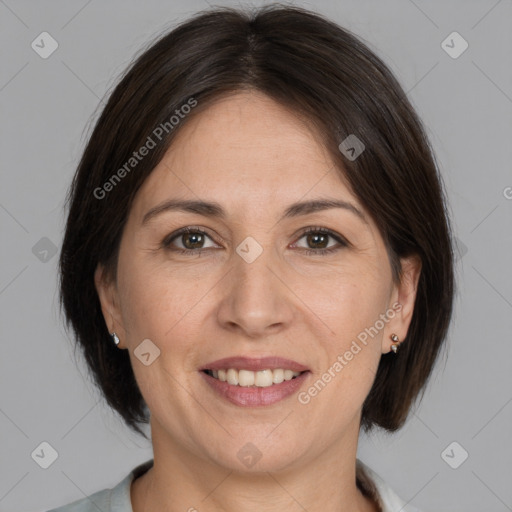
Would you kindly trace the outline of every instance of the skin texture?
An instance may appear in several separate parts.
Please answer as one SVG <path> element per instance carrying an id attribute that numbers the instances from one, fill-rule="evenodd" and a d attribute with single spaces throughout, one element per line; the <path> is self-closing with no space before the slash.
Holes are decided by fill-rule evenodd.
<path id="1" fill-rule="evenodd" d="M 135 198 L 121 241 L 116 283 L 107 281 L 99 265 L 95 277 L 106 325 L 121 338 L 120 349 L 128 349 L 139 386 L 151 412 L 154 467 L 134 482 L 131 491 L 134 512 L 146 510 L 251 511 L 279 510 L 302 511 L 375 511 L 378 507 L 360 493 L 355 484 L 355 463 L 362 404 L 371 387 L 381 355 L 390 351 L 392 332 L 404 340 L 411 318 L 420 266 L 416 258 L 401 260 L 404 272 L 400 286 L 394 284 L 385 245 L 373 221 L 340 176 L 318 138 L 298 117 L 259 92 L 242 92 L 219 101 L 186 123 L 161 162 L 146 180 Z M 306 365 L 311 371 L 300 390 L 305 391 L 347 350 L 360 332 L 371 326 L 398 301 L 402 310 L 306 405 L 299 403 L 296 393 L 277 404 L 261 407 L 239 407 L 224 400 L 212 391 L 197 370 L 205 364 L 227 356 L 282 356 Z M 170 198 L 216 201 L 228 212 L 224 220 L 187 212 L 167 211 L 142 224 L 142 219 L 148 210 Z M 349 210 L 337 208 L 279 221 L 290 203 L 321 198 L 342 199 L 357 207 L 366 217 L 367 223 Z M 148 337 L 162 352 L 150 366 L 142 365 L 132 351 Z M 249 235 L 264 249 L 256 260 L 249 264 L 234 250 Z M 167 250 L 161 242 L 184 226 L 202 227 L 209 234 L 201 240 L 179 235 Z M 318 242 L 302 233 L 307 227 L 328 228 L 350 242 L 342 247 L 332 236 Z M 258 463 L 247 469 L 236 454 L 249 441 L 263 454 Z M 304 250 L 339 246 L 338 250 L 327 255 L 307 254 Z M 203 246 L 202 254 L 180 254 L 171 250 L 194 247 Z"/>

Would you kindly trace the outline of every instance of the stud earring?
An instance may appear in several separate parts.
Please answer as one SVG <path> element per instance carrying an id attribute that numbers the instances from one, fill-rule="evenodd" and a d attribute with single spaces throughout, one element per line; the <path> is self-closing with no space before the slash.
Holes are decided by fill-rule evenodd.
<path id="1" fill-rule="evenodd" d="M 391 346 L 391 350 L 396 354 L 399 348 L 400 343 L 399 340 L 398 336 L 395 334 L 391 334 L 390 339 L 394 342 Z"/>
<path id="2" fill-rule="evenodd" d="M 117 346 L 120 342 L 118 335 L 114 332 L 110 334 L 112 338 L 112 339 L 116 345 Z"/>

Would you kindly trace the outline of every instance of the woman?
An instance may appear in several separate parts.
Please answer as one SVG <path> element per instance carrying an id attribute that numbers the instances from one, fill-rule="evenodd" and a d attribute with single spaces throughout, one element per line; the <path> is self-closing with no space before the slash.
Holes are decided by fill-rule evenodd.
<path id="1" fill-rule="evenodd" d="M 69 212 L 60 261 L 62 306 L 93 375 L 109 405 L 138 433 L 143 422 L 150 422 L 154 459 L 137 467 L 117 486 L 55 511 L 204 511 L 233 510 L 412 511 L 375 472 L 356 458 L 359 431 L 379 427 L 391 432 L 401 427 L 430 374 L 448 331 L 454 291 L 451 235 L 441 179 L 422 125 L 392 73 L 365 45 L 344 29 L 314 13 L 297 8 L 272 6 L 251 14 L 232 9 L 217 9 L 198 14 L 158 40 L 136 60 L 112 93 L 87 144 L 69 193 Z"/>

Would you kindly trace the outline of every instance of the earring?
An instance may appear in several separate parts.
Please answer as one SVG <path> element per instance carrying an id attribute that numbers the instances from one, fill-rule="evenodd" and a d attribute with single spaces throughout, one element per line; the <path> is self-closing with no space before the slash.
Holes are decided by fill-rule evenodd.
<path id="1" fill-rule="evenodd" d="M 115 344 L 118 345 L 120 342 L 120 340 L 118 336 L 115 332 L 114 332 L 110 334 Z"/>
<path id="2" fill-rule="evenodd" d="M 390 339 L 394 342 L 391 346 L 391 350 L 396 354 L 399 348 L 400 343 L 399 340 L 398 336 L 395 334 L 391 334 Z"/>

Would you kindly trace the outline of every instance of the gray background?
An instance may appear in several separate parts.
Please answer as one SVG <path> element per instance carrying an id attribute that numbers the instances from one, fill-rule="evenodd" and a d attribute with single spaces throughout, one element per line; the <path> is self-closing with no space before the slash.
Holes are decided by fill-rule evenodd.
<path id="1" fill-rule="evenodd" d="M 207 6 L 205 0 L 129 2 L 0 0 L 0 152 L 1 166 L 0 213 L 1 238 L 0 295 L 1 332 L 0 385 L 0 511 L 42 511 L 116 484 L 136 465 L 152 457 L 151 447 L 127 429 L 105 405 L 87 376 L 82 360 L 76 369 L 71 346 L 58 313 L 56 264 L 62 236 L 64 197 L 86 139 L 90 119 L 103 97 L 138 50 L 158 32 Z M 512 273 L 511 268 L 512 230 L 512 120 L 512 0 L 445 1 L 396 0 L 295 2 L 322 13 L 361 36 L 385 61 L 396 74 L 425 123 L 445 179 L 459 245 L 458 273 L 459 290 L 446 360 L 441 360 L 421 405 L 412 414 L 406 426 L 394 436 L 380 434 L 361 439 L 359 456 L 386 479 L 399 495 L 424 511 L 512 511 L 512 342 Z M 42 31 L 48 31 L 60 46 L 48 59 L 42 59 L 30 46 Z M 454 60 L 442 49 L 441 42 L 455 30 L 470 44 L 464 53 Z M 43 440 L 51 444 L 60 456 L 44 471 L 30 456 Z M 440 454 L 455 440 L 458 444 L 445 459 L 456 465 L 466 450 L 470 456 L 458 469 L 452 469 Z M 227 0 L 219 5 L 238 5 Z"/>

